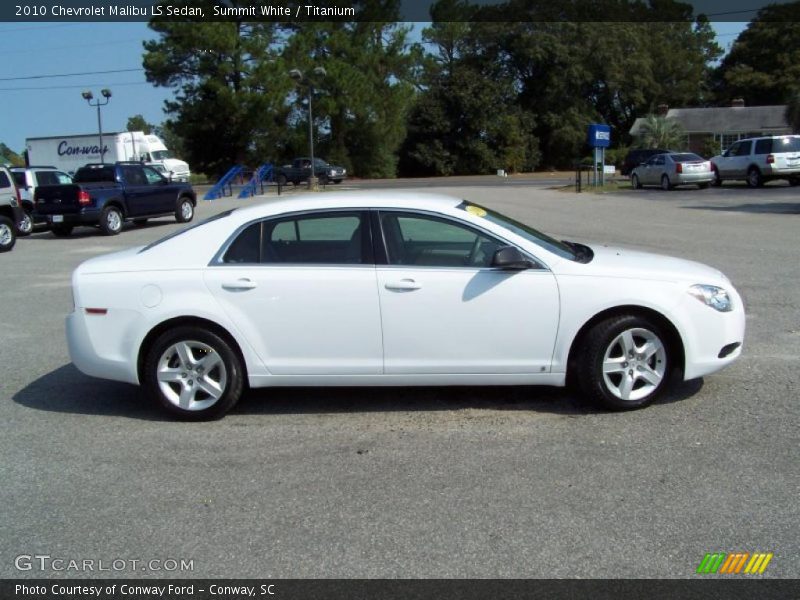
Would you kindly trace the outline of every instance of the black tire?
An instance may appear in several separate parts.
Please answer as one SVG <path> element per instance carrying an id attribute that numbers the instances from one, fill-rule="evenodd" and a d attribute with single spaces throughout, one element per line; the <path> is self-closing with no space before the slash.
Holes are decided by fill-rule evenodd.
<path id="1" fill-rule="evenodd" d="M 708 188 L 710 184 L 708 183 L 702 183 L 698 184 L 698 186 L 699 189 L 706 189 Z"/>
<path id="2" fill-rule="evenodd" d="M 34 230 L 34 222 L 32 214 L 28 211 L 24 211 L 24 215 L 22 220 L 17 224 L 17 232 L 20 237 L 24 237 L 30 235 Z"/>
<path id="3" fill-rule="evenodd" d="M 329 183 L 329 179 L 327 175 L 324 174 L 317 178 L 320 185 L 326 185 Z"/>
<path id="4" fill-rule="evenodd" d="M 712 169 L 714 177 L 711 184 L 715 187 L 719 187 L 722 185 L 722 181 L 723 181 L 720 176 L 718 169 L 716 167 L 712 167 Z"/>
<path id="5" fill-rule="evenodd" d="M 662 190 L 666 191 L 670 191 L 674 188 L 670 181 L 668 175 L 664 174 L 661 179 L 661 186 Z"/>
<path id="6" fill-rule="evenodd" d="M 281 173 L 276 178 L 276 183 L 281 186 L 285 186 L 287 183 L 287 178 L 285 174 Z"/>
<path id="7" fill-rule="evenodd" d="M 72 234 L 73 226 L 69 225 L 54 225 L 51 227 L 51 231 L 55 237 L 68 237 Z"/>
<path id="8" fill-rule="evenodd" d="M 122 211 L 115 206 L 106 206 L 101 213 L 99 223 L 99 228 L 104 235 L 111 236 L 118 235 L 122 230 L 124 222 Z"/>
<path id="9" fill-rule="evenodd" d="M 133 222 L 134 226 L 141 227 L 145 226 L 148 222 L 148 218 L 144 218 L 140 219 L 134 219 Z"/>
<path id="10" fill-rule="evenodd" d="M 757 188 L 762 186 L 764 182 L 763 178 L 761 173 L 757 167 L 752 167 L 748 170 L 747 177 L 747 183 L 749 187 L 753 188 Z"/>
<path id="11" fill-rule="evenodd" d="M 635 189 L 641 189 L 642 187 L 641 183 L 638 176 L 636 174 L 632 174 L 631 177 L 631 184 L 634 190 Z"/>
<path id="12" fill-rule="evenodd" d="M 178 201 L 175 212 L 175 218 L 178 223 L 185 223 L 190 222 L 193 220 L 195 209 L 195 205 L 191 198 L 184 196 L 178 199 Z"/>
<path id="13" fill-rule="evenodd" d="M 7 252 L 13 249 L 16 242 L 17 232 L 17 227 L 10 218 L 4 216 L 0 216 L 0 253 Z"/>
<path id="14" fill-rule="evenodd" d="M 145 357 L 143 382 L 146 393 L 165 410 L 184 420 L 195 421 L 219 419 L 225 415 L 240 399 L 244 386 L 244 371 L 240 358 L 228 341 L 215 333 L 203 328 L 194 326 L 181 326 L 164 333 L 156 339 Z M 203 391 L 203 386 L 197 386 L 195 377 L 214 383 L 222 389 L 217 399 Z M 179 344 L 187 344 L 194 367 L 183 364 L 174 348 Z M 202 357 L 211 355 L 212 350 L 221 361 L 206 372 L 196 370 L 202 367 Z M 174 370 L 176 381 L 164 383 L 167 391 L 163 389 L 159 377 L 159 369 Z M 180 406 L 183 393 L 187 394 L 185 406 Z"/>
<path id="15" fill-rule="evenodd" d="M 644 318 L 631 315 L 624 315 L 607 319 L 594 326 L 580 343 L 581 350 L 574 366 L 574 378 L 584 396 L 601 407 L 616 411 L 642 408 L 650 404 L 668 387 L 672 366 L 668 338 L 657 325 Z M 633 357 L 626 355 L 620 339 L 624 332 L 629 332 L 637 350 L 643 348 L 645 340 L 658 340 L 661 349 L 646 359 L 635 353 Z M 619 364 L 619 370 L 605 374 L 603 364 L 607 354 L 609 363 Z M 624 385 L 626 378 L 632 381 L 628 399 L 623 399 Z M 657 384 L 643 378 L 658 374 L 662 375 Z M 654 343 L 653 348 L 660 347 Z M 648 367 L 653 373 L 647 372 Z"/>

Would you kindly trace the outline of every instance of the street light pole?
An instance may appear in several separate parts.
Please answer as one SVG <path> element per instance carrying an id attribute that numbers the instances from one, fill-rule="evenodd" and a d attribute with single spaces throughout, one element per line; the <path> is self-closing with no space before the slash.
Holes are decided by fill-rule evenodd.
<path id="1" fill-rule="evenodd" d="M 314 90 L 314 77 L 324 78 L 327 74 L 323 67 L 315 67 L 310 76 L 304 76 L 303 72 L 298 69 L 292 69 L 289 73 L 290 77 L 295 80 L 298 84 L 307 86 L 308 91 L 307 95 L 309 128 L 309 151 L 311 163 L 311 171 L 309 176 L 308 185 L 309 189 L 316 189 L 318 181 L 315 171 L 314 146 L 313 136 L 314 137 L 312 98 Z"/>
<path id="2" fill-rule="evenodd" d="M 107 88 L 101 89 L 101 95 L 105 98 L 105 102 L 101 102 L 99 98 L 93 103 L 92 100 L 94 98 L 93 93 L 89 90 L 82 92 L 82 96 L 90 106 L 95 106 L 97 109 L 97 114 L 99 138 L 99 146 L 100 160 L 101 164 L 104 164 L 104 154 L 103 139 L 101 115 L 101 106 L 108 104 L 112 95 L 111 91 Z"/>

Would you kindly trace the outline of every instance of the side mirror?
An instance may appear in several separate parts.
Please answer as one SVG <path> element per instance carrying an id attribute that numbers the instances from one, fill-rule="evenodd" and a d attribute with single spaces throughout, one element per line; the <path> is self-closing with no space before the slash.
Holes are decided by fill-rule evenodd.
<path id="1" fill-rule="evenodd" d="M 512 270 L 525 270 L 533 267 L 535 265 L 528 258 L 524 256 L 520 250 L 513 246 L 505 246 L 498 249 L 494 254 L 492 259 L 491 266 L 496 268 Z"/>

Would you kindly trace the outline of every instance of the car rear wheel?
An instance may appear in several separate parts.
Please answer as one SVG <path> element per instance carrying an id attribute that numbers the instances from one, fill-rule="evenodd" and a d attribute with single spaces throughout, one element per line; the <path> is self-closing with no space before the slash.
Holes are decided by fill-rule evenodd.
<path id="1" fill-rule="evenodd" d="M 241 361 L 229 342 L 213 332 L 199 327 L 183 326 L 166 332 L 159 337 L 148 351 L 145 361 L 144 383 L 147 394 L 169 412 L 185 420 L 207 420 L 221 418 L 234 406 L 241 396 L 244 378 Z"/>
<path id="2" fill-rule="evenodd" d="M 34 227 L 34 221 L 32 215 L 26 210 L 23 217 L 18 224 L 18 234 L 21 236 L 27 236 L 33 233 Z"/>
<path id="3" fill-rule="evenodd" d="M 60 225 L 58 226 L 54 225 L 51 229 L 54 236 L 59 237 L 67 237 L 71 235 L 73 227 L 68 225 Z"/>
<path id="4" fill-rule="evenodd" d="M 631 177 L 631 182 L 633 189 L 641 189 L 642 186 L 638 176 L 634 173 Z"/>
<path id="5" fill-rule="evenodd" d="M 106 206 L 101 213 L 99 224 L 100 230 L 106 235 L 112 236 L 119 234 L 122 230 L 124 222 L 122 212 L 116 206 Z"/>
<path id="6" fill-rule="evenodd" d="M 673 187 L 670 181 L 668 176 L 666 174 L 662 176 L 661 181 L 661 188 L 665 191 L 669 191 L 673 189 Z"/>
<path id="7" fill-rule="evenodd" d="M 751 167 L 748 172 L 747 177 L 747 182 L 749 187 L 754 188 L 759 187 L 763 185 L 763 178 L 759 169 L 755 167 Z"/>
<path id="8" fill-rule="evenodd" d="M 12 250 L 16 241 L 16 228 L 12 220 L 4 216 L 0 216 L 0 253 Z"/>
<path id="9" fill-rule="evenodd" d="M 180 223 L 184 223 L 192 221 L 194 214 L 194 204 L 190 198 L 182 197 L 179 200 L 175 215 L 176 221 Z"/>
<path id="10" fill-rule="evenodd" d="M 650 404 L 664 391 L 668 384 L 670 369 L 669 349 L 666 337 L 659 327 L 647 319 L 631 315 L 624 315 L 603 321 L 593 327 L 582 343 L 583 351 L 576 364 L 576 379 L 584 395 L 601 406 L 611 410 L 624 410 L 641 408 Z"/>
<path id="11" fill-rule="evenodd" d="M 716 187 L 718 187 L 722 185 L 722 180 L 719 173 L 718 169 L 715 167 L 712 168 L 713 176 L 712 185 Z"/>

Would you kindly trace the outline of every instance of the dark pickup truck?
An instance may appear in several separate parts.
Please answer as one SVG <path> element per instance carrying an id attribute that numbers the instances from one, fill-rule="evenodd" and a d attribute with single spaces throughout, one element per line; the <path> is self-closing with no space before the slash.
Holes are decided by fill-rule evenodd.
<path id="1" fill-rule="evenodd" d="M 275 180 L 279 185 L 285 185 L 288 181 L 296 185 L 303 181 L 307 181 L 311 172 L 311 159 L 304 157 L 294 159 L 291 165 L 285 165 L 278 170 L 276 175 Z M 346 170 L 344 167 L 331 165 L 322 159 L 314 158 L 314 174 L 318 178 L 320 183 L 324 185 L 330 182 L 338 184 L 346 178 Z"/>
<path id="2" fill-rule="evenodd" d="M 148 218 L 173 215 L 178 222 L 188 222 L 193 219 L 196 203 L 196 196 L 190 184 L 170 181 L 152 167 L 133 162 L 119 164 L 89 164 L 78 169 L 73 178 L 73 184 L 38 186 L 35 191 L 34 202 L 35 217 L 48 222 L 54 235 L 61 237 L 70 235 L 74 227 L 79 225 L 98 226 L 105 235 L 114 235 L 120 233 L 126 220 L 131 220 L 138 225 L 145 224 Z"/>

